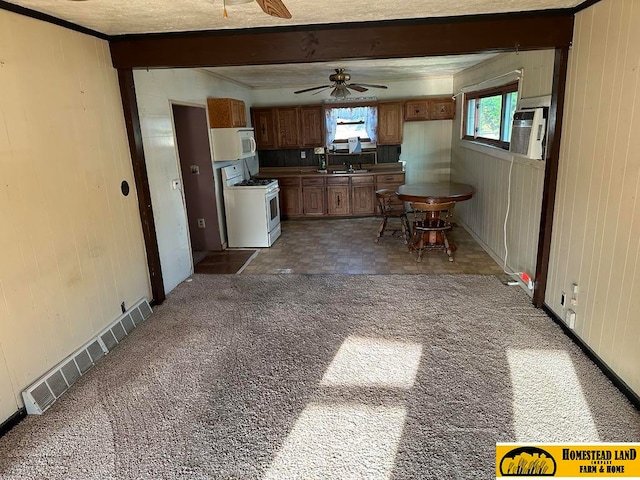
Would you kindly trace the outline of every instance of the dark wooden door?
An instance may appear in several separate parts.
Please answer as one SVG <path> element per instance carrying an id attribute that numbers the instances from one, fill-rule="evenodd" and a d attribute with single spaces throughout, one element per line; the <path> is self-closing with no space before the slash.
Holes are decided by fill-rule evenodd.
<path id="1" fill-rule="evenodd" d="M 218 217 L 213 169 L 210 149 L 207 116 L 205 109 L 200 107 L 172 105 L 178 152 L 182 176 L 182 181 L 188 225 L 192 250 L 198 251 L 217 250 L 222 250 L 221 238 Z"/>

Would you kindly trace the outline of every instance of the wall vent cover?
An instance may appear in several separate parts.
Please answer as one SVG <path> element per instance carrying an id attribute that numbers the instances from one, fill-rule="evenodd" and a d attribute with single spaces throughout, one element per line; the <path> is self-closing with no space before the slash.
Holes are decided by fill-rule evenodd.
<path id="1" fill-rule="evenodd" d="M 105 355 L 114 348 L 143 321 L 152 314 L 152 310 L 147 300 L 143 299 L 113 322 L 98 335 L 46 373 L 22 392 L 23 399 L 28 414 L 42 414 L 82 376 Z"/>

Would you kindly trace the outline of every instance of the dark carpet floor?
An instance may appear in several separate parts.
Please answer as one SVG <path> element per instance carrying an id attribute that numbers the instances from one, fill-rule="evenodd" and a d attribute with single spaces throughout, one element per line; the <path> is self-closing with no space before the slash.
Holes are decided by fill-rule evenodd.
<path id="1" fill-rule="evenodd" d="M 639 441 L 640 414 L 544 313 L 533 308 L 528 297 L 518 287 L 507 287 L 491 276 L 194 275 L 193 281 L 181 284 L 153 314 L 41 417 L 31 415 L 0 440 L 0 478 L 94 479 L 485 479 L 494 477 L 496 442 L 548 442 Z"/>

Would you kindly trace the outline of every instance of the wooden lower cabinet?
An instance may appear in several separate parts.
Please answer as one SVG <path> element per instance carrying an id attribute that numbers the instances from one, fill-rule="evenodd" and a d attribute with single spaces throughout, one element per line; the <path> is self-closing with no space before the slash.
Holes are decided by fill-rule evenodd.
<path id="1" fill-rule="evenodd" d="M 375 213 L 375 206 L 376 200 L 375 196 L 374 175 L 368 175 L 366 176 L 358 176 L 352 178 L 352 186 L 351 190 L 352 198 L 352 211 L 353 215 L 371 215 Z"/>
<path id="2" fill-rule="evenodd" d="M 313 216 L 326 215 L 326 189 L 324 177 L 312 177 L 310 178 L 302 178 L 303 208 L 303 214 Z"/>
<path id="3" fill-rule="evenodd" d="M 350 214 L 350 210 L 349 187 L 345 185 L 331 185 L 327 187 L 327 195 L 328 207 L 327 211 L 328 215 L 348 216 Z"/>
<path id="4" fill-rule="evenodd" d="M 391 173 L 387 174 L 340 176 L 290 176 L 278 178 L 280 186 L 280 203 L 281 213 L 284 218 L 329 216 L 366 216 L 377 215 L 377 201 L 375 195 L 377 189 L 386 188 L 395 191 L 399 185 L 404 184 L 404 173 Z"/>
<path id="5" fill-rule="evenodd" d="M 303 213 L 303 205 L 301 179 L 300 177 L 287 177 L 279 179 L 280 195 L 280 211 L 282 216 L 289 217 L 301 216 Z"/>
<path id="6" fill-rule="evenodd" d="M 386 189 L 395 192 L 399 186 L 405 183 L 405 173 L 391 173 L 389 174 L 377 175 L 376 180 L 375 190 Z M 403 203 L 400 199 L 396 199 L 391 202 L 398 205 Z"/>
<path id="7" fill-rule="evenodd" d="M 330 176 L 326 178 L 327 188 L 327 211 L 328 215 L 342 216 L 346 216 L 350 215 L 350 194 L 349 189 L 350 181 L 350 177 L 346 176 Z"/>
<path id="8" fill-rule="evenodd" d="M 325 203 L 325 187 L 303 187 L 303 211 L 304 215 L 312 215 L 314 216 L 326 214 Z"/>

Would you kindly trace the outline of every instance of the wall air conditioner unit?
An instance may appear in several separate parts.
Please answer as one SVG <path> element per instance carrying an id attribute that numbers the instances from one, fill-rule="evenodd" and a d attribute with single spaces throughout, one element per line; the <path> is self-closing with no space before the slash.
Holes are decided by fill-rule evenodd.
<path id="1" fill-rule="evenodd" d="M 522 155 L 532 159 L 543 160 L 544 148 L 546 141 L 546 121 L 544 108 L 524 108 L 515 111 L 513 119 L 510 146 L 510 152 L 514 154 Z"/>

